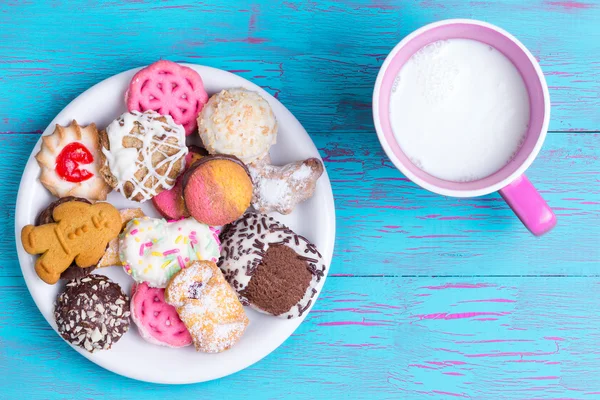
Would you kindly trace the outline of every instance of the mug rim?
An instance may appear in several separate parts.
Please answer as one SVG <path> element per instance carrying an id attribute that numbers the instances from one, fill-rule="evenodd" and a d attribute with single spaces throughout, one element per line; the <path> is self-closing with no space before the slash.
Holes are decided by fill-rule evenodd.
<path id="1" fill-rule="evenodd" d="M 550 104 L 549 93 L 546 80 L 539 64 L 527 48 L 516 38 L 506 31 L 492 24 L 483 21 L 470 19 L 447 19 L 428 24 L 412 32 L 401 40 L 389 53 L 379 71 L 374 88 L 372 102 L 372 108 L 374 123 L 378 138 L 385 152 L 397 169 L 413 182 L 425 189 L 438 194 L 454 197 L 475 197 L 485 195 L 499 190 L 508 185 L 525 172 L 537 156 L 545 140 L 548 128 L 550 116 Z M 494 31 L 507 38 L 519 48 L 528 59 L 538 78 L 544 100 L 544 114 L 542 124 L 536 141 L 526 157 L 514 171 L 504 178 L 484 187 L 473 189 L 452 189 L 438 186 L 416 175 L 397 157 L 395 152 L 389 144 L 380 120 L 380 100 L 382 83 L 385 75 L 390 65 L 402 48 L 413 39 L 431 30 L 439 27 L 454 24 L 463 24 L 483 27 Z M 461 183 L 453 182 L 459 185 Z"/>

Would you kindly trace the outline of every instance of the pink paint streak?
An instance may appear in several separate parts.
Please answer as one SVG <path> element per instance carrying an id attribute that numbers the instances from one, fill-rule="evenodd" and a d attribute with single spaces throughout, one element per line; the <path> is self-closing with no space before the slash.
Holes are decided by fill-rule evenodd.
<path id="1" fill-rule="evenodd" d="M 457 302 L 459 303 L 483 303 L 487 302 L 498 303 L 512 303 L 516 302 L 516 300 L 506 299 L 502 299 L 498 298 L 500 299 L 493 299 L 473 300 L 467 300 Z"/>
<path id="2" fill-rule="evenodd" d="M 568 0 L 566 1 L 546 1 L 545 3 L 550 9 L 554 8 L 558 8 L 563 9 L 567 11 L 571 11 L 585 9 L 589 9 L 595 6 L 592 4 L 575 1 Z"/>
<path id="3" fill-rule="evenodd" d="M 511 313 L 508 312 L 467 312 L 465 313 L 450 313 L 452 314 L 444 313 L 439 313 L 427 314 L 415 315 L 421 320 L 447 320 L 464 319 L 476 317 L 481 316 L 503 316 Z"/>
<path id="4" fill-rule="evenodd" d="M 560 337 L 552 336 L 547 336 L 543 338 L 547 340 L 558 341 L 564 341 L 565 339 Z"/>
<path id="5" fill-rule="evenodd" d="M 389 326 L 393 324 L 389 323 L 373 322 L 357 321 L 338 321 L 334 322 L 328 322 L 316 324 L 319 326 L 344 326 L 349 325 L 370 326 Z"/>
<path id="6" fill-rule="evenodd" d="M 433 390 L 432 393 L 440 394 L 454 397 L 469 398 L 471 397 L 465 394 L 461 394 L 443 391 Z"/>
<path id="7" fill-rule="evenodd" d="M 496 285 L 492 285 L 483 283 L 474 284 L 462 283 L 451 284 L 450 282 L 450 284 L 446 284 L 439 286 L 429 286 L 421 287 L 421 288 L 433 290 L 454 289 L 473 289 L 482 288 L 493 287 Z"/>

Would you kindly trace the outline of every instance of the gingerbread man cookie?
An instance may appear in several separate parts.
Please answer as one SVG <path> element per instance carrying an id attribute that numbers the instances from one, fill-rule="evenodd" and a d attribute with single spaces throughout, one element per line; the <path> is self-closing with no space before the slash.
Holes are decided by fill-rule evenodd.
<path id="1" fill-rule="evenodd" d="M 80 126 L 74 119 L 71 124 L 63 127 L 57 124 L 55 130 L 52 134 L 42 137 L 42 143 L 40 151 L 36 154 L 36 159 L 42 170 L 40 181 L 51 193 L 57 197 L 75 196 L 85 198 L 89 200 L 105 200 L 108 193 L 112 190 L 99 173 L 100 164 L 98 134 L 95 124 L 91 124 L 87 126 Z"/>
<path id="2" fill-rule="evenodd" d="M 35 263 L 35 269 L 39 277 L 48 284 L 55 284 L 59 279 L 62 272 L 66 270 L 73 261 L 80 267 L 88 267 L 96 264 L 105 252 L 107 244 L 118 235 L 121 229 L 121 219 L 118 209 L 107 203 L 99 203 L 92 205 L 76 201 L 72 201 L 57 206 L 53 212 L 53 217 L 56 222 L 39 226 L 28 225 L 23 228 L 21 234 L 21 239 L 24 249 L 30 254 L 42 254 Z"/>
<path id="3" fill-rule="evenodd" d="M 284 214 L 290 214 L 297 204 L 310 198 L 314 193 L 317 181 L 324 171 L 323 163 L 318 158 L 313 158 L 288 164 L 284 166 L 272 166 L 268 154 L 265 158 L 248 166 L 254 185 L 252 206 L 261 213 L 268 213 L 274 211 Z"/>

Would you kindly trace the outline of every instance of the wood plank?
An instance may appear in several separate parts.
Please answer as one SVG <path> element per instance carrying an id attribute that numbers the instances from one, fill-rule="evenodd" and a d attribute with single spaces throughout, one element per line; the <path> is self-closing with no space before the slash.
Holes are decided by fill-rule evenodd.
<path id="1" fill-rule="evenodd" d="M 36 309 L 20 278 L 0 278 L 0 284 L 4 305 L 0 314 L 0 371 L 12 378 L 3 384 L 3 398 L 31 398 L 60 399 L 76 397 L 134 399 L 145 397 L 150 390 L 156 398 L 199 395 L 205 398 L 238 398 L 242 393 L 263 398 L 337 398 L 351 394 L 351 398 L 511 398 L 595 398 L 598 394 L 600 361 L 597 306 L 600 302 L 599 278 L 333 278 L 328 280 L 316 307 L 291 338 L 272 354 L 253 367 L 224 379 L 204 384 L 180 386 L 151 385 L 123 378 L 101 369 L 74 352 L 51 329 Z"/>
<path id="2" fill-rule="evenodd" d="M 471 3 L 458 0 L 440 0 L 413 2 L 333 0 L 315 2 L 289 1 L 274 7 L 266 0 L 235 6 L 215 0 L 194 4 L 180 0 L 158 5 L 137 2 L 89 3 L 75 13 L 68 2 L 38 2 L 3 2 L 0 6 L 0 15 L 11 16 L 0 20 L 0 82 L 11 87 L 0 99 L 3 117 L 0 121 L 0 132 L 21 132 L 41 130 L 69 102 L 88 87 L 120 71 L 150 63 L 161 57 L 183 62 L 196 62 L 232 71 L 250 79 L 278 97 L 300 120 L 309 131 L 372 132 L 371 95 L 377 72 L 386 55 L 401 38 L 422 25 L 445 18 L 462 17 L 483 19 L 503 27 L 522 40 L 539 60 L 546 74 L 553 104 L 551 130 L 600 130 L 600 93 L 599 61 L 595 58 L 600 52 L 600 30 L 596 29 L 600 14 L 600 1 L 524 1 L 513 0 Z"/>
<path id="3" fill-rule="evenodd" d="M 577 133 L 549 135 L 541 154 L 527 173 L 558 215 L 558 225 L 555 230 L 541 238 L 532 237 L 497 194 L 471 199 L 454 199 L 435 195 L 419 188 L 401 175 L 386 157 L 374 135 L 342 133 L 321 133 L 311 135 L 324 158 L 333 187 L 337 217 L 337 238 L 331 273 L 341 275 L 449 275 L 453 276 L 482 275 L 598 275 L 600 255 L 600 171 L 598 167 L 600 134 Z M 39 135 L 0 135 L 0 146 L 3 152 L 0 163 L 5 178 L 0 188 L 0 208 L 7 222 L 0 229 L 0 276 L 21 276 L 16 258 L 13 229 L 14 203 L 22 170 Z"/>

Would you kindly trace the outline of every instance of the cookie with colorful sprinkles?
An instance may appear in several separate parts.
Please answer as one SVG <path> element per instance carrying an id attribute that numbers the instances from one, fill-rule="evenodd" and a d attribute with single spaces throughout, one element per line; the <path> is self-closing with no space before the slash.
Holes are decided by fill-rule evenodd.
<path id="1" fill-rule="evenodd" d="M 150 287 L 164 288 L 172 276 L 195 260 L 206 260 L 216 262 L 220 255 L 219 230 L 198 222 L 192 218 L 183 219 L 176 221 L 145 217 L 143 218 L 136 218 L 129 222 L 119 239 L 119 256 L 125 270 L 137 282 L 147 282 Z"/>
<path id="2" fill-rule="evenodd" d="M 242 218 L 231 224 L 221 237 L 222 243 L 221 260 L 219 265 L 227 280 L 237 292 L 242 302 L 261 312 L 288 319 L 303 316 L 313 303 L 315 297 L 323 284 L 326 267 L 321 255 L 314 244 L 304 237 L 297 234 L 271 217 L 261 214 L 247 213 Z"/>

